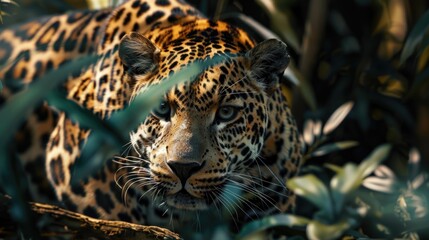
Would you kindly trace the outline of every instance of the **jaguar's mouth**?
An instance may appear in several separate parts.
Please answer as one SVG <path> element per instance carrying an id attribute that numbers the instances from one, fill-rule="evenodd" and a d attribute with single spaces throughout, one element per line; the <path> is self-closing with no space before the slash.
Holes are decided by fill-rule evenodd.
<path id="1" fill-rule="evenodd" d="M 172 195 L 170 195 L 166 196 L 166 204 L 177 209 L 186 210 L 203 210 L 208 209 L 209 205 L 206 200 L 201 198 L 197 198 L 188 193 L 185 189 L 182 189 L 182 190 Z"/>

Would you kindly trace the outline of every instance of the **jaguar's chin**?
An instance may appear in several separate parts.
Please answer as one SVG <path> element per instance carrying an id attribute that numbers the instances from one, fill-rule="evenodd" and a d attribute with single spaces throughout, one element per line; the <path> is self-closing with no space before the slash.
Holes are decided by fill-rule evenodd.
<path id="1" fill-rule="evenodd" d="M 168 206 L 178 209 L 183 210 L 204 210 L 209 208 L 209 203 L 204 199 L 195 197 L 191 195 L 185 190 L 183 190 L 171 195 L 167 195 L 166 198 L 166 202 Z"/>

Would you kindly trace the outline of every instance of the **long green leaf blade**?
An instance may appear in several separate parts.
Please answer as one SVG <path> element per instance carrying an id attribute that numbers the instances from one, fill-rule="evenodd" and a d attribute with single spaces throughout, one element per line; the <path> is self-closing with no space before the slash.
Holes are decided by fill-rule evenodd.
<path id="1" fill-rule="evenodd" d="M 258 232 L 274 227 L 284 226 L 285 227 L 304 226 L 309 223 L 309 219 L 302 217 L 294 215 L 288 214 L 279 214 L 277 215 L 270 216 L 259 220 L 253 221 L 245 225 L 237 236 L 237 239 L 242 239 L 250 236 Z"/>
<path id="2" fill-rule="evenodd" d="M 400 63 L 402 64 L 414 53 L 417 46 L 422 40 L 426 32 L 428 31 L 429 27 L 429 10 L 427 10 L 418 21 L 415 25 L 407 39 L 403 48 L 400 58 Z"/>

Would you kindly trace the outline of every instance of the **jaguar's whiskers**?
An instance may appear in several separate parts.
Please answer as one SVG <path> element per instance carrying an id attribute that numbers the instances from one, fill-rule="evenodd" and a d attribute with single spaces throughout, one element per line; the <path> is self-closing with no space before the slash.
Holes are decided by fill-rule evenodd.
<path id="1" fill-rule="evenodd" d="M 135 187 L 139 189 L 143 189 L 147 190 L 142 194 L 142 196 L 151 191 L 156 183 L 154 181 L 150 176 L 150 169 L 146 166 L 149 164 L 149 160 L 134 156 L 128 156 L 124 157 L 116 156 L 114 157 L 113 162 L 121 166 L 115 171 L 114 178 L 115 182 L 118 187 L 122 189 L 121 193 L 124 204 L 128 206 L 127 194 L 131 187 Z"/>

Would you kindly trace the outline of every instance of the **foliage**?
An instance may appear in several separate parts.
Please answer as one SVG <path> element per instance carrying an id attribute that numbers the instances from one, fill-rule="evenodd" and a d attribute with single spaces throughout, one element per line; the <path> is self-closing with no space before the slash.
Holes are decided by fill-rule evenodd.
<path id="1" fill-rule="evenodd" d="M 7 15 L 7 11 L 5 11 L 2 9 L 10 7 L 12 5 L 17 6 L 17 3 L 15 1 L 11 0 L 1 0 L 0 3 L 0 23 L 3 23 L 3 15 Z"/>
<path id="2" fill-rule="evenodd" d="M 305 162 L 301 170 L 301 175 L 289 180 L 286 185 L 299 196 L 296 212 L 271 216 L 248 223 L 235 237 L 239 239 L 264 239 L 270 236 L 286 235 L 314 239 L 334 239 L 346 236 L 372 238 L 427 238 L 429 233 L 427 229 L 429 201 L 428 161 L 429 153 L 426 146 L 429 140 L 429 4 L 423 0 L 352 0 L 348 1 L 334 0 L 256 0 L 206 1 L 188 0 L 208 16 L 231 22 L 252 33 L 256 40 L 276 36 L 289 44 L 293 61 L 285 74 L 284 85 L 302 134 L 301 138 Z M 90 56 L 70 63 L 42 77 L 28 88 L 18 93 L 0 108 L 0 188 L 16 199 L 13 213 L 25 236 L 33 236 L 37 231 L 31 223 L 35 221 L 23 204 L 27 199 L 26 181 L 23 171 L 8 148 L 15 132 L 28 114 L 43 101 L 65 112 L 74 120 L 94 131 L 78 164 L 77 180 L 98 169 L 106 159 L 119 152 L 126 138 L 123 134 L 128 132 L 143 119 L 165 89 L 172 86 L 166 85 L 143 93 L 129 109 L 115 114 L 108 120 L 103 121 L 64 97 L 61 91 L 47 92 L 60 86 L 67 74 L 93 61 Z M 88 7 L 96 8 L 97 1 L 19 1 L 1 0 L 0 5 L 0 19 L 6 26 L 32 17 Z M 209 230 L 191 234 L 196 239 L 232 238 L 224 222 L 207 213 L 200 216 L 201 224 L 213 226 Z M 172 84 L 195 75 L 204 66 L 199 61 L 170 78 Z M 0 89 L 11 83 L 2 78 Z M 123 2 L 119 0 L 102 3 L 113 5 Z M 235 198 L 237 193 L 233 192 L 225 198 Z"/>

